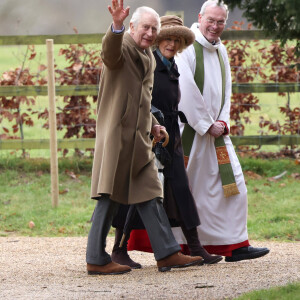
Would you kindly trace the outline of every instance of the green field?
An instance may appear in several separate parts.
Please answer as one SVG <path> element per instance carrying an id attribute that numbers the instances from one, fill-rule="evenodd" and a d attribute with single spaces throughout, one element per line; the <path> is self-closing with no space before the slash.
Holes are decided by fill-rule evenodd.
<path id="1" fill-rule="evenodd" d="M 49 165 L 49 161 L 44 159 L 0 158 L 0 217 L 0 235 L 4 236 L 15 235 L 44 236 L 81 236 L 87 234 L 90 226 L 90 219 L 95 203 L 90 197 L 90 190 L 92 162 L 92 158 L 70 159 L 59 159 L 59 204 L 57 208 L 52 208 L 51 201 L 51 191 Z M 248 228 L 250 240 L 296 241 L 300 241 L 300 209 L 298 201 L 300 190 L 299 179 L 294 178 L 293 174 L 300 173 L 300 165 L 296 165 L 294 160 L 289 159 L 279 160 L 267 160 L 244 158 L 241 161 L 247 183 L 249 207 Z M 270 180 L 270 178 L 279 174 L 287 170 L 287 174 L 278 180 Z M 28 227 L 30 220 L 36 224 L 33 229 Z M 251 172 L 255 172 L 256 178 Z"/>
<path id="2" fill-rule="evenodd" d="M 86 236 L 90 227 L 90 219 L 95 203 L 89 199 L 91 158 L 66 161 L 60 160 L 59 187 L 60 192 L 58 208 L 52 208 L 51 201 L 49 166 L 49 160 L 25 160 L 11 157 L 20 156 L 21 151 L 0 151 L 0 179 L 1 183 L 0 192 L 0 236 L 24 235 L 29 236 Z M 300 165 L 296 165 L 294 160 L 254 160 L 244 157 L 241 161 L 247 182 L 249 206 L 248 228 L 250 239 L 255 240 L 290 241 L 300 241 L 300 220 L 299 199 L 300 190 L 299 179 L 295 179 L 291 174 L 300 173 Z M 46 45 L 40 45 L 35 47 L 38 56 L 32 61 L 24 60 L 28 46 L 0 46 L 0 78 L 4 71 L 13 70 L 23 64 L 33 72 L 38 72 L 38 66 L 46 63 Z M 283 116 L 279 111 L 279 106 L 285 106 L 288 100 L 287 96 L 282 97 L 275 93 L 267 94 L 254 94 L 260 99 L 261 110 L 243 115 L 250 118 L 251 123 L 245 125 L 245 135 L 257 135 L 261 134 L 258 124 L 261 116 L 266 119 L 284 121 Z M 299 299 L 300 284 L 296 283 L 281 287 L 248 293 L 238 298 L 239 300 L 278 299 Z M 34 118 L 35 127 L 24 126 L 24 139 L 49 139 L 49 131 L 41 127 L 45 121 Z M 66 64 L 64 57 L 58 55 L 59 50 L 64 45 L 55 45 L 55 62 L 59 68 L 64 68 Z M 48 149 L 27 151 L 30 157 L 38 157 L 49 158 L 50 154 Z M 47 97 L 37 97 L 35 109 L 40 112 L 49 105 Z M 300 107 L 300 93 L 290 95 L 291 108 Z M 259 150 L 277 152 L 282 146 L 264 146 Z M 287 170 L 287 175 L 277 181 L 273 181 L 269 178 L 277 175 Z M 6 120 L 0 123 L 0 136 L 3 132 L 3 126 L 10 128 L 10 124 Z M 62 98 L 57 98 L 57 107 L 62 106 Z M 30 229 L 28 221 L 33 221 L 35 226 Z M 58 138 L 62 138 L 64 133 L 58 130 Z M 100 49 L 100 45 L 90 45 L 94 49 Z M 251 172 L 261 176 L 254 179 Z M 251 53 L 255 56 L 254 49 Z M 45 72 L 40 76 L 46 76 Z M 74 151 L 70 151 L 70 157 Z"/>
<path id="3" fill-rule="evenodd" d="M 261 130 L 258 125 L 261 116 L 274 122 L 278 120 L 282 123 L 284 122 L 284 116 L 279 112 L 279 107 L 284 106 L 289 101 L 292 109 L 300 106 L 300 93 L 289 94 L 290 98 L 288 100 L 288 95 L 280 96 L 276 93 L 262 93 L 253 95 L 258 97 L 261 110 L 256 111 L 252 110 L 251 113 L 244 113 L 244 117 L 249 117 L 251 123 L 245 124 L 245 130 L 244 135 L 258 135 L 262 134 Z M 23 64 L 25 55 L 27 55 L 27 59 L 25 60 L 24 67 L 28 67 L 33 73 L 38 71 L 39 64 L 46 64 L 46 45 L 37 45 L 35 48 L 37 54 L 34 60 L 30 61 L 28 59 L 27 46 L 0 46 L 0 76 L 4 71 L 12 70 Z M 32 116 L 35 124 L 33 128 L 25 125 L 23 129 L 24 133 L 24 139 L 49 139 L 49 131 L 41 127 L 45 121 L 43 120 L 38 120 L 36 116 Z M 59 49 L 69 46 L 67 45 L 55 45 L 55 62 L 59 68 L 63 68 L 67 65 L 64 57 L 58 55 Z M 48 101 L 47 97 L 39 96 L 36 99 L 36 104 L 34 109 L 41 112 L 48 106 Z M 35 157 L 39 156 L 44 157 L 49 157 L 49 150 L 31 150 L 27 152 L 31 157 Z M 279 146 L 263 146 L 258 150 L 276 152 L 278 151 L 283 147 Z M 5 119 L 1 122 L 0 129 L 0 135 L 4 133 L 4 127 L 11 129 L 12 124 Z M 94 45 L 87 45 L 87 49 L 100 49 L 101 45 L 92 44 Z M 57 97 L 57 107 L 62 106 L 63 102 L 62 97 Z M 0 151 L 0 156 L 10 155 L 11 151 L 4 151 Z M 64 132 L 59 130 L 57 133 L 58 138 L 63 138 Z M 24 105 L 20 110 L 24 112 L 28 108 Z M 44 70 L 39 76 L 46 76 L 46 72 Z M 270 135 L 275 133 L 269 132 Z M 265 134 L 267 132 L 263 129 Z"/>
<path id="4" fill-rule="evenodd" d="M 10 158 L 6 160 L 0 158 L 0 217 L 0 236 L 5 237 L 27 236 L 36 237 L 50 236 L 65 237 L 87 236 L 91 225 L 90 219 L 96 202 L 90 199 L 91 159 L 64 159 L 59 161 L 59 188 L 60 192 L 59 199 L 59 204 L 57 208 L 53 208 L 51 204 L 51 194 L 49 168 L 49 161 L 42 159 L 14 159 Z M 300 165 L 296 165 L 294 160 L 266 160 L 245 158 L 241 160 L 245 174 L 245 178 L 247 183 L 249 208 L 248 217 L 248 225 L 249 239 L 260 241 L 295 242 L 300 240 L 300 214 L 299 199 L 300 189 L 299 180 L 291 175 L 299 172 Z M 300 283 L 294 283 L 283 287 L 278 287 L 244 294 L 236 299 L 243 300 L 253 300 L 268 299 L 272 300 L 299 299 Z M 270 177 L 277 175 L 287 170 L 287 175 L 276 181 L 270 181 Z M 110 230 L 110 236 L 114 235 L 113 229 Z M 256 177 L 251 172 L 255 173 Z"/>
<path id="5" fill-rule="evenodd" d="M 295 282 L 297 283 L 293 283 L 286 285 L 288 286 L 281 287 L 277 287 L 269 289 L 255 291 L 247 293 L 237 298 L 234 299 L 239 300 L 299 300 L 300 298 L 300 282 Z"/>
<path id="6" fill-rule="evenodd" d="M 33 73 L 38 71 L 38 65 L 41 64 L 47 65 L 47 60 L 46 45 L 35 45 L 36 57 L 32 60 L 28 60 L 29 54 L 27 51 L 27 45 L 14 46 L 16 45 L 10 45 L 6 46 L 0 46 L 0 76 L 6 71 L 13 70 L 18 67 L 21 67 L 25 60 L 24 68 L 29 68 Z M 70 45 L 54 45 L 54 55 L 55 63 L 58 67 L 58 68 L 62 69 L 66 66 L 66 62 L 64 56 L 58 55 L 60 49 L 68 47 Z M 99 50 L 100 54 L 101 44 L 90 44 L 86 45 L 87 49 Z"/>
<path id="7" fill-rule="evenodd" d="M 245 124 L 245 136 L 250 135 L 260 135 L 261 133 L 258 125 L 261 115 L 265 118 L 269 118 L 273 121 L 279 120 L 282 124 L 285 118 L 279 111 L 279 106 L 284 106 L 287 100 L 286 97 L 280 97 L 276 94 L 257 94 L 260 99 L 261 110 L 251 112 L 251 114 L 243 114 L 251 119 L 251 124 Z M 49 139 L 49 130 L 42 127 L 46 120 L 38 119 L 35 114 L 32 118 L 34 122 L 34 127 L 29 127 L 24 125 L 23 129 L 24 135 L 24 139 Z M 36 98 L 36 103 L 35 110 L 42 112 L 48 105 L 48 98 L 44 96 L 40 96 Z M 50 153 L 48 149 L 39 149 L 37 150 L 31 150 L 27 151 L 30 157 L 49 157 Z M 264 151 L 277 152 L 284 147 L 280 145 L 271 146 L 265 145 L 260 148 L 259 151 Z M 296 107 L 300 102 L 300 93 L 292 95 L 290 102 L 292 107 Z M 12 125 L 5 119 L 0 125 L 0 136 L 3 132 L 3 127 L 11 128 Z M 10 154 L 11 150 L 2 150 L 0 153 L 0 157 L 2 157 Z M 62 107 L 63 103 L 62 97 L 57 97 L 57 107 Z M 59 139 L 63 138 L 64 131 L 57 131 L 57 136 Z M 95 109 L 97 105 L 92 103 L 92 100 L 90 97 L 90 102 Z M 21 151 L 17 151 L 17 155 L 20 155 Z M 70 148 L 70 153 L 69 155 L 73 153 Z M 23 109 L 26 109 L 25 105 Z M 268 134 L 274 134 L 273 132 Z M 95 119 L 96 115 L 94 115 Z"/>

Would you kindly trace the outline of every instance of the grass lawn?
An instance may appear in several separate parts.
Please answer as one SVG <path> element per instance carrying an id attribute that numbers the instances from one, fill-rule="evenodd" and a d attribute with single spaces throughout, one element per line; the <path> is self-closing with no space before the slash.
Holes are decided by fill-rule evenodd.
<path id="1" fill-rule="evenodd" d="M 0 151 L 0 236 L 22 235 L 29 236 L 87 236 L 90 226 L 90 220 L 95 203 L 90 197 L 91 159 L 73 160 L 60 160 L 59 191 L 59 207 L 53 208 L 51 204 L 51 190 L 50 185 L 49 162 L 43 159 L 27 160 L 14 158 L 9 154 L 13 151 Z M 295 164 L 293 160 L 258 160 L 243 158 L 241 161 L 247 182 L 249 207 L 248 222 L 249 237 L 251 240 L 300 241 L 300 211 L 299 202 L 300 188 L 299 179 L 294 179 L 293 174 L 300 173 L 300 166 Z M 272 93 L 255 95 L 260 99 L 261 110 L 252 112 L 244 115 L 250 118 L 251 123 L 245 125 L 245 135 L 257 135 L 261 134 L 258 124 L 260 116 L 273 121 L 279 120 L 282 124 L 284 120 L 279 111 L 279 106 L 285 106 L 288 100 L 287 96 L 282 97 Z M 294 283 L 287 286 L 251 292 L 236 299 L 240 300 L 259 300 L 300 299 L 300 283 Z M 22 65 L 26 52 L 27 46 L 0 46 L 0 76 L 4 72 Z M 49 131 L 41 127 L 44 121 L 34 118 L 35 127 L 24 126 L 24 139 L 49 139 Z M 28 67 L 33 73 L 38 72 L 38 64 L 46 64 L 46 45 L 35 46 L 37 57 L 33 61 L 26 60 L 24 67 Z M 55 63 L 62 69 L 66 64 L 64 57 L 57 54 L 62 45 L 55 45 Z M 37 97 L 35 110 L 42 111 L 48 106 L 48 97 Z M 29 157 L 41 157 L 46 158 L 50 156 L 49 150 L 29 150 Z M 290 102 L 292 108 L 299 107 L 300 99 L 300 94 L 291 94 Z M 266 151 L 278 151 L 281 146 L 264 146 L 259 150 Z M 276 181 L 269 179 L 287 170 L 287 175 Z M 11 125 L 5 121 L 0 124 L 0 134 L 3 134 L 3 127 Z M 91 48 L 100 50 L 100 45 L 90 45 Z M 58 138 L 62 138 L 64 133 L 58 130 Z M 62 98 L 58 98 L 58 106 L 62 104 Z M 30 221 L 34 223 L 33 227 L 28 226 Z"/>
<path id="2" fill-rule="evenodd" d="M 258 126 L 261 117 L 268 119 L 275 123 L 278 119 L 282 124 L 284 121 L 284 115 L 279 112 L 279 107 L 285 107 L 288 101 L 288 93 L 284 96 L 280 96 L 275 93 L 257 93 L 252 95 L 259 97 L 259 104 L 261 109 L 256 111 L 252 110 L 251 113 L 244 113 L 243 116 L 245 117 L 249 117 L 251 123 L 245 125 L 245 131 L 244 135 L 261 135 L 260 129 L 266 131 L 266 128 L 262 129 Z M 300 93 L 291 93 L 290 96 L 290 105 L 291 109 L 293 109 L 300 106 Z"/>
<path id="3" fill-rule="evenodd" d="M 45 41 L 45 45 L 35 45 L 35 50 L 37 54 L 33 60 L 28 60 L 29 55 L 31 55 L 27 51 L 27 45 L 14 45 L 0 46 L 0 76 L 6 71 L 13 70 L 18 67 L 22 66 L 23 62 L 25 61 L 24 68 L 29 68 L 32 73 L 38 72 L 38 66 L 41 64 L 47 65 L 46 43 Z M 54 45 L 54 61 L 58 68 L 63 69 L 66 65 L 65 57 L 58 55 L 60 49 L 68 47 L 68 45 Z M 100 54 L 101 44 L 89 44 L 85 47 L 88 49 L 99 50 Z M 27 57 L 25 60 L 25 55 Z M 44 74 L 46 75 L 46 71 Z"/>
<path id="4" fill-rule="evenodd" d="M 288 285 L 283 287 L 279 287 L 273 288 L 266 290 L 262 290 L 250 292 L 243 295 L 237 298 L 234 299 L 239 300 L 299 300 L 300 298 L 300 282 L 291 284 Z"/>
<path id="5" fill-rule="evenodd" d="M 250 117 L 251 123 L 245 125 L 245 136 L 250 135 L 259 135 L 261 134 L 259 126 L 258 127 L 260 116 L 262 116 L 267 119 L 271 119 L 274 122 L 278 120 L 282 123 L 284 122 L 284 116 L 279 111 L 279 106 L 285 106 L 287 100 L 287 96 L 281 97 L 276 94 L 263 93 L 261 94 L 257 94 L 260 100 L 261 111 L 252 111 L 250 114 L 245 112 L 244 117 Z M 32 117 L 34 124 L 33 128 L 24 124 L 23 129 L 24 139 L 49 139 L 50 134 L 49 130 L 42 127 L 45 122 L 43 119 L 38 119 L 35 113 Z M 43 112 L 46 107 L 48 107 L 48 98 L 45 96 L 40 96 L 36 98 L 36 104 L 33 109 L 39 112 Z M 39 149 L 37 150 L 27 150 L 29 157 L 50 157 L 50 153 L 48 149 Z M 257 151 L 278 152 L 284 146 L 278 145 L 264 145 Z M 299 106 L 300 100 L 300 93 L 291 95 L 290 102 L 292 108 Z M 12 124 L 5 118 L 0 124 L 0 135 L 4 133 L 4 127 L 8 128 L 11 131 Z M 62 97 L 57 97 L 57 112 L 59 112 L 59 108 L 65 105 Z M 57 131 L 57 138 L 62 139 L 66 130 Z M 1 150 L 0 153 L 0 157 L 9 155 L 12 151 Z M 93 103 L 92 98 L 89 96 L 89 101 L 93 109 L 92 112 L 95 113 L 96 103 Z M 27 108 L 24 104 L 21 109 L 24 113 Z M 17 155 L 21 155 L 21 151 L 16 151 Z M 70 153 L 72 156 L 73 152 L 70 148 Z M 96 120 L 96 116 L 94 113 L 94 117 Z M 20 137 L 20 130 L 18 134 Z"/>
<path id="6" fill-rule="evenodd" d="M 52 208 L 50 188 L 49 161 L 42 159 L 37 160 L 25 159 L 0 159 L 0 165 L 0 218 L 0 232 L 1 236 L 14 235 L 45 236 L 86 236 L 90 226 L 90 219 L 96 202 L 90 199 L 91 158 L 79 160 L 60 160 L 59 192 L 59 208 Z M 300 213 L 299 200 L 300 190 L 299 179 L 292 178 L 292 174 L 299 172 L 299 165 L 295 165 L 293 160 L 280 160 L 268 161 L 249 159 L 242 159 L 242 163 L 246 176 L 248 191 L 249 208 L 248 227 L 250 239 L 259 240 L 292 241 L 300 241 Z M 275 176 L 283 172 L 285 169 L 288 173 L 278 181 L 270 181 L 270 177 Z M 28 224 L 32 220 L 35 224 L 35 228 L 29 228 Z"/>
<path id="7" fill-rule="evenodd" d="M 89 198 L 90 188 L 90 180 L 92 159 L 88 158 L 76 159 L 59 159 L 59 188 L 60 192 L 59 199 L 59 205 L 56 209 L 51 206 L 49 163 L 47 159 L 30 159 L 8 158 L 0 160 L 0 236 L 55 236 L 59 237 L 86 236 L 91 226 L 90 219 L 96 202 Z M 266 160 L 247 158 L 242 158 L 241 162 L 244 170 L 248 191 L 249 210 L 248 217 L 249 240 L 296 241 L 300 241 L 300 211 L 299 202 L 300 188 L 299 179 L 292 175 L 300 172 L 300 165 L 296 165 L 294 160 Z M 241 296 L 237 300 L 257 300 L 262 299 L 278 300 L 285 299 L 298 300 L 300 293 L 300 282 L 282 287 L 273 288 L 268 290 L 255 291 Z M 277 181 L 271 180 L 272 177 L 282 173 L 287 170 L 287 174 Z M 29 226 L 30 221 L 34 222 L 34 228 Z M 109 232 L 113 236 L 113 229 Z"/>
<path id="8" fill-rule="evenodd" d="M 0 171 L 0 181 L 8 183 L 1 186 L 0 221 L 1 219 L 0 231 L 0 235 L 5 236 L 12 234 L 20 235 L 39 236 L 76 236 L 87 235 L 90 225 L 89 220 L 90 220 L 95 202 L 89 198 L 90 182 L 90 174 L 84 174 L 73 180 L 73 173 L 61 173 L 59 180 L 59 189 L 60 191 L 58 208 L 52 208 L 51 199 L 50 177 L 49 172 L 38 171 L 34 172 L 27 172 L 15 170 Z M 34 221 L 35 227 L 30 229 L 28 225 L 30 221 Z"/>
<path id="9" fill-rule="evenodd" d="M 259 126 L 258 127 L 260 116 L 275 122 L 278 120 L 282 123 L 284 122 L 284 116 L 280 113 L 279 108 L 281 106 L 285 106 L 288 100 L 288 96 L 279 96 L 275 93 L 262 93 L 258 94 L 253 94 L 260 99 L 261 110 L 253 111 L 244 114 L 245 117 L 249 117 L 251 123 L 245 125 L 245 131 L 244 135 L 260 135 L 261 133 Z M 27 46 L 0 46 L 0 77 L 3 72 L 17 67 L 22 65 L 26 52 Z M 49 139 L 49 131 L 41 127 L 45 120 L 38 120 L 35 114 L 33 115 L 34 127 L 29 127 L 25 124 L 23 129 L 24 133 L 24 139 Z M 38 71 L 38 64 L 46 64 L 46 45 L 36 45 L 35 48 L 37 55 L 34 60 L 25 60 L 25 67 L 28 67 L 34 73 Z M 67 45 L 55 45 L 54 49 L 55 53 L 55 62 L 59 68 L 63 68 L 67 65 L 64 56 L 58 56 L 59 49 L 66 47 Z M 48 106 L 48 98 L 40 96 L 36 98 L 36 105 L 32 109 L 41 112 Z M 49 151 L 45 148 L 40 150 L 31 150 L 27 152 L 30 157 L 49 157 Z M 299 107 L 300 99 L 300 93 L 290 94 L 290 102 L 291 108 Z M 258 151 L 278 151 L 282 148 L 279 144 L 274 146 L 262 146 Z M 5 119 L 1 122 L 0 129 L 0 135 L 4 133 L 4 127 L 5 127 L 11 130 L 12 124 Z M 89 49 L 100 49 L 101 45 L 99 44 L 91 44 L 86 46 Z M 57 97 L 57 107 L 62 106 L 63 102 L 62 97 Z M 12 151 L 0 151 L 0 157 L 8 155 Z M 64 131 L 58 131 L 57 134 L 58 138 L 63 138 Z M 24 104 L 21 108 L 21 112 L 26 112 L 27 107 Z M 40 75 L 42 76 L 46 76 L 46 70 Z M 260 42 L 264 45 L 264 40 Z M 97 107 L 94 103 L 92 107 Z M 16 152 L 20 155 L 20 151 Z M 74 151 L 70 151 L 71 155 Z M 255 55 L 253 52 L 251 55 Z"/>

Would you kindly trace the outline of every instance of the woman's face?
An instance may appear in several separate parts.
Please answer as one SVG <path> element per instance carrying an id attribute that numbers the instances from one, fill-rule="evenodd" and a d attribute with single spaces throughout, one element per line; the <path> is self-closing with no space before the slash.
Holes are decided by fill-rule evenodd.
<path id="1" fill-rule="evenodd" d="M 175 56 L 178 51 L 179 50 L 181 41 L 180 38 L 179 38 L 175 36 L 169 36 L 169 37 L 163 40 L 159 43 L 158 47 L 161 53 L 165 58 L 169 59 Z"/>

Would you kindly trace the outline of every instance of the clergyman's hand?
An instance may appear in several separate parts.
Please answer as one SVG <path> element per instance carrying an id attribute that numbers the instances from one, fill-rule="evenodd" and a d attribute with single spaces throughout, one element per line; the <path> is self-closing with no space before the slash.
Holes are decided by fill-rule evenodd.
<path id="1" fill-rule="evenodd" d="M 116 30 L 120 30 L 122 29 L 124 20 L 126 19 L 129 14 L 129 9 L 130 9 L 127 5 L 126 9 L 124 9 L 123 4 L 123 0 L 120 0 L 120 4 L 118 0 L 112 0 L 112 5 L 107 7 L 112 16 L 113 22 L 113 28 Z"/>
<path id="2" fill-rule="evenodd" d="M 224 129 L 225 127 L 223 123 L 218 121 L 211 125 L 211 126 L 208 131 L 208 133 L 216 138 L 217 138 L 223 134 L 224 133 Z"/>

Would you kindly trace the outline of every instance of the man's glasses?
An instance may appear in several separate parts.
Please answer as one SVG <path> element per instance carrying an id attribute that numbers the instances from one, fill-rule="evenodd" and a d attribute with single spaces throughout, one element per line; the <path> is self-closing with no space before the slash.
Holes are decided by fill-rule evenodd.
<path id="1" fill-rule="evenodd" d="M 215 24 L 220 27 L 225 25 L 226 23 L 226 21 L 222 20 L 217 21 L 211 18 L 206 18 L 206 22 L 211 25 L 215 25 Z"/>

